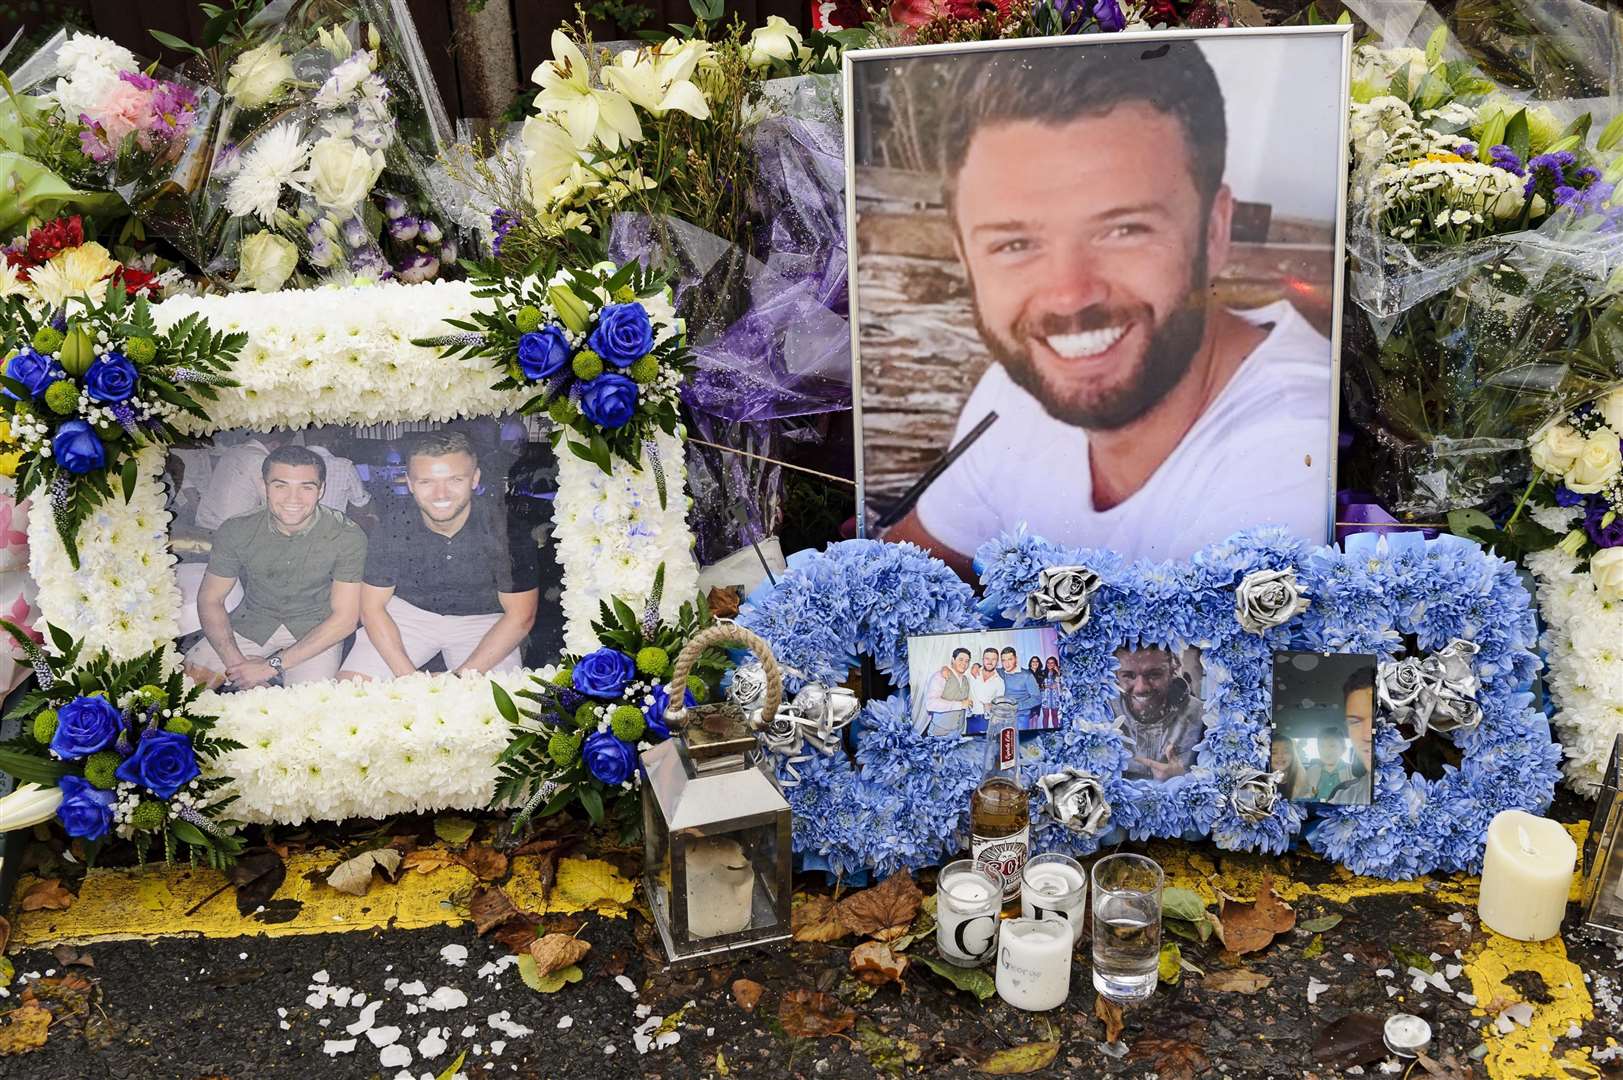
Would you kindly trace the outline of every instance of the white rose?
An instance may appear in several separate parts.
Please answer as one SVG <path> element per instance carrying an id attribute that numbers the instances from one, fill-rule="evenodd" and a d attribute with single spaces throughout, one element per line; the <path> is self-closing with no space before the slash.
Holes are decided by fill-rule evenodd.
<path id="1" fill-rule="evenodd" d="M 272 232 L 263 231 L 251 235 L 242 242 L 237 283 L 261 292 L 274 292 L 280 289 L 292 275 L 298 260 L 297 249 L 290 241 Z"/>
<path id="2" fill-rule="evenodd" d="M 350 211 L 368 194 L 381 173 L 384 163 L 382 152 L 366 150 L 350 140 L 328 136 L 317 141 L 311 153 L 308 167 L 302 175 L 312 195 L 323 208 L 343 213 Z"/>
<path id="3" fill-rule="evenodd" d="M 769 16 L 767 24 L 752 31 L 748 61 L 749 66 L 758 68 L 770 66 L 775 60 L 788 61 L 794 57 L 804 42 L 798 29 L 781 16 Z"/>
<path id="4" fill-rule="evenodd" d="M 1601 549 L 1592 556 L 1590 563 L 1590 575 L 1594 582 L 1597 594 L 1602 601 L 1623 600 L 1623 547 Z"/>
<path id="5" fill-rule="evenodd" d="M 253 109 L 270 103 L 280 96 L 285 86 L 293 77 L 291 62 L 282 51 L 280 43 L 271 42 L 242 53 L 230 67 L 226 88 L 227 94 L 244 108 Z"/>
<path id="6" fill-rule="evenodd" d="M 1615 432 L 1623 436 L 1623 388 L 1618 388 L 1605 395 L 1596 402 L 1596 408 L 1607 424 Z"/>
<path id="7" fill-rule="evenodd" d="M 1619 440 L 1616 434 L 1607 429 L 1586 438 L 1583 448 L 1565 478 L 1565 484 L 1572 491 L 1584 494 L 1596 493 L 1608 487 L 1623 467 L 1623 455 L 1620 451 Z"/>
<path id="8" fill-rule="evenodd" d="M 1537 468 L 1555 476 L 1563 476 L 1573 466 L 1586 444 L 1585 437 L 1565 423 L 1549 427 L 1534 443 L 1531 449 L 1532 461 Z"/>

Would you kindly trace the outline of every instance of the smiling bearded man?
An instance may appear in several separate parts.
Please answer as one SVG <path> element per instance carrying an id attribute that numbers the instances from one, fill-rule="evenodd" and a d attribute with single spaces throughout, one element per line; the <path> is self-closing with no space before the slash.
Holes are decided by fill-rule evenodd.
<path id="1" fill-rule="evenodd" d="M 963 75 L 952 100 L 965 103 L 946 132 L 944 193 L 959 256 L 970 282 L 978 328 L 993 362 L 958 417 L 955 443 L 994 410 L 998 421 L 924 493 L 916 509 L 886 535 L 928 547 L 964 573 L 977 546 L 1020 524 L 1055 542 L 1116 550 L 1132 557 L 1177 558 L 1252 525 L 1277 524 L 1317 543 L 1326 540 L 1329 507 L 1327 474 L 1332 372 L 1330 344 L 1284 300 L 1253 310 L 1226 309 L 1214 295 L 1212 278 L 1228 262 L 1234 199 L 1223 181 L 1227 139 L 1222 92 L 1207 60 L 1192 41 L 1148 49 L 1126 45 L 979 53 L 952 58 Z"/>

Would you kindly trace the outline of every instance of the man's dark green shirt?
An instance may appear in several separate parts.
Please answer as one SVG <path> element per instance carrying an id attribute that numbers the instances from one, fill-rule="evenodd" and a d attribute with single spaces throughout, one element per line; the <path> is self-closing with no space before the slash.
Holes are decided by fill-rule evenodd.
<path id="1" fill-rule="evenodd" d="M 244 591 L 242 602 L 229 614 L 233 631 L 261 645 L 281 626 L 300 639 L 331 615 L 330 590 L 333 581 L 361 582 L 365 569 L 367 537 L 361 528 L 337 511 L 321 506 L 308 524 L 296 534 L 287 535 L 276 529 L 268 507 L 227 520 L 214 532 L 208 574 L 240 580 Z"/>

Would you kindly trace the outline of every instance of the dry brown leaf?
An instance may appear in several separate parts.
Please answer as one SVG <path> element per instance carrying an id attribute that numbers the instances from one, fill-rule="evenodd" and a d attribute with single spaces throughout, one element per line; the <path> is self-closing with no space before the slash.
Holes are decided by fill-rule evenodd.
<path id="1" fill-rule="evenodd" d="M 327 877 L 327 884 L 337 890 L 351 895 L 362 896 L 366 894 L 371 884 L 374 869 L 380 870 L 392 880 L 392 876 L 398 869 L 402 860 L 400 853 L 391 847 L 384 847 L 361 853 L 338 864 Z"/>
<path id="2" fill-rule="evenodd" d="M 838 920 L 852 932 L 885 940 L 892 940 L 903 935 L 919 910 L 923 895 L 906 870 L 895 873 L 878 885 L 847 897 L 838 904 Z"/>
<path id="3" fill-rule="evenodd" d="M 0 1028 L 0 1056 L 22 1054 L 39 1048 L 45 1044 L 53 1015 L 46 1008 L 30 1004 L 10 1011 L 4 1015 Z"/>
<path id="4" fill-rule="evenodd" d="M 11 926 L 9 921 L 3 917 L 0 917 L 0 956 L 3 956 L 9 943 L 9 939 L 11 934 Z"/>
<path id="5" fill-rule="evenodd" d="M 1047 1068 L 1056 1059 L 1060 1044 L 1056 1041 L 1043 1041 L 1024 1044 L 994 1052 L 982 1061 L 976 1070 L 984 1074 L 995 1075 L 1023 1075 Z"/>
<path id="6" fill-rule="evenodd" d="M 855 1014 L 832 995 L 816 991 L 800 989 L 785 994 L 779 1010 L 779 1020 L 786 1033 L 795 1038 L 813 1038 L 836 1034 L 852 1027 L 855 1021 Z"/>
<path id="7" fill-rule="evenodd" d="M 19 909 L 24 912 L 39 910 L 67 910 L 76 898 L 73 893 L 69 892 L 58 879 L 46 879 L 35 882 L 23 895 L 19 904 Z"/>
<path id="8" fill-rule="evenodd" d="M 1247 995 L 1254 994 L 1272 984 L 1270 977 L 1243 968 L 1214 971 L 1203 978 L 1201 985 L 1204 989 L 1219 992 L 1229 992 Z"/>
<path id="9" fill-rule="evenodd" d="M 792 936 L 795 941 L 819 943 L 833 942 L 851 933 L 841 921 L 839 905 L 829 897 L 812 896 L 803 898 L 802 902 L 795 904 L 792 913 Z"/>
<path id="10" fill-rule="evenodd" d="M 538 935 L 535 925 L 526 917 L 519 917 L 508 922 L 495 931 L 491 937 L 514 955 L 521 956 L 526 954 L 531 943 L 535 941 Z"/>
<path id="11" fill-rule="evenodd" d="M 734 997 L 740 1007 L 749 1012 L 754 1010 L 765 989 L 762 984 L 746 978 L 740 978 L 733 982 L 731 988 Z"/>
<path id="12" fill-rule="evenodd" d="M 1227 950 L 1237 956 L 1257 951 L 1269 945 L 1277 935 L 1289 931 L 1296 925 L 1296 915 L 1292 908 L 1281 902 L 1272 889 L 1272 875 L 1265 875 L 1256 900 L 1249 903 L 1224 901 L 1221 916 L 1223 928 L 1223 941 Z"/>
<path id="13" fill-rule="evenodd" d="M 562 969 L 577 964 L 591 949 L 590 943 L 566 934 L 548 934 L 530 943 L 529 953 L 535 960 L 537 977 L 544 977 Z"/>
<path id="14" fill-rule="evenodd" d="M 404 856 L 400 865 L 401 871 L 415 871 L 421 873 L 429 873 L 446 866 L 463 865 L 456 854 L 440 848 L 421 848 L 410 852 Z"/>
<path id="15" fill-rule="evenodd" d="M 474 922 L 476 931 L 481 936 L 517 917 L 521 914 L 504 891 L 498 886 L 476 888 L 469 901 L 469 913 Z"/>
<path id="16" fill-rule="evenodd" d="M 1095 1015 L 1103 1022 L 1105 1029 L 1105 1041 L 1110 1044 L 1119 1041 L 1124 1029 L 1124 1015 L 1120 1005 L 1101 995 L 1095 995 Z"/>
<path id="17" fill-rule="evenodd" d="M 737 589 L 729 586 L 718 586 L 711 589 L 706 600 L 712 617 L 719 619 L 736 617 L 740 609 L 740 598 Z"/>
<path id="18" fill-rule="evenodd" d="M 1131 1060 L 1148 1059 L 1152 1061 L 1155 1072 L 1163 1080 L 1192 1080 L 1209 1067 L 1210 1063 L 1200 1048 L 1191 1041 L 1180 1039 L 1150 1038 L 1140 1040 L 1133 1045 Z"/>
<path id="19" fill-rule="evenodd" d="M 859 945 L 850 954 L 849 961 L 852 972 L 857 978 L 876 986 L 895 981 L 899 983 L 908 965 L 908 957 L 896 955 L 887 944 L 870 940 Z"/>
<path id="20" fill-rule="evenodd" d="M 459 861 L 483 881 L 494 881 L 504 876 L 508 869 L 508 857 L 488 845 L 473 844 L 459 854 Z"/>

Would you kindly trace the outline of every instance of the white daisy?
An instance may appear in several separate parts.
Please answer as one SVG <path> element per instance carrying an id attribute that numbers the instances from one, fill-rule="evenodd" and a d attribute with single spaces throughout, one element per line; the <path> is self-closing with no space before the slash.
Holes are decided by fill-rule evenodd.
<path id="1" fill-rule="evenodd" d="M 256 215 L 266 225 L 272 224 L 284 185 L 303 191 L 294 178 L 305 166 L 310 148 L 301 138 L 296 124 L 280 124 L 259 137 L 242 156 L 239 167 L 226 192 L 226 208 L 234 216 Z"/>

